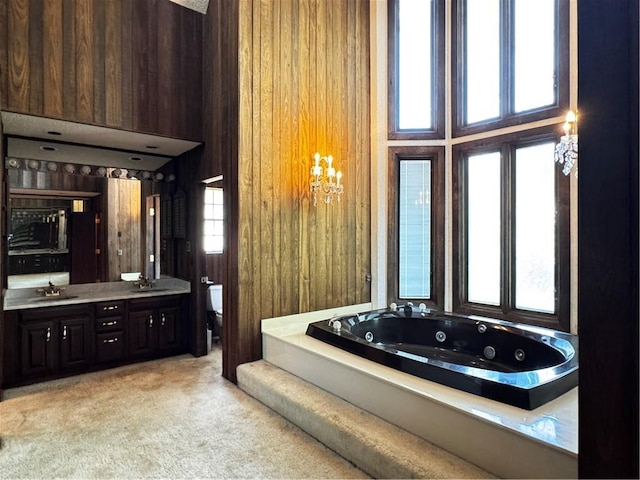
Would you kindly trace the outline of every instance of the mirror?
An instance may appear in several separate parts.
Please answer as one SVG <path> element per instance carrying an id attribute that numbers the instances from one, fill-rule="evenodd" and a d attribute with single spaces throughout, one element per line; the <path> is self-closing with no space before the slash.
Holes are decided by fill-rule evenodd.
<path id="1" fill-rule="evenodd" d="M 54 235 L 53 231 L 35 234 L 31 240 L 7 242 L 7 251 L 2 253 L 12 277 L 32 268 L 55 270 L 44 273 L 54 279 L 57 273 L 62 274 L 60 285 L 68 277 L 69 284 L 119 280 L 123 273 L 144 273 L 150 277 L 159 277 L 160 261 L 170 257 L 170 237 L 160 232 L 160 207 L 160 194 L 176 188 L 168 185 L 176 179 L 171 173 L 165 178 L 159 170 L 171 160 L 201 145 L 197 142 L 4 111 L 0 115 L 6 148 L 5 166 L 10 196 L 7 202 L 6 233 L 14 237 L 24 235 L 17 219 L 43 209 L 37 215 L 50 215 L 49 209 L 64 211 L 66 225 L 61 229 L 60 216 L 56 217 L 58 244 L 43 240 L 39 235 Z M 4 278 L 5 286 L 11 289 L 13 283 Z M 34 225 L 22 228 L 44 229 Z M 150 215 L 151 206 L 156 214 L 155 218 Z M 161 246 L 165 256 L 159 258 Z"/>
<path id="2" fill-rule="evenodd" d="M 161 207 L 159 199 L 160 192 L 169 190 L 175 177 L 170 174 L 129 169 L 11 157 L 6 157 L 5 162 L 9 192 L 9 201 L 7 207 L 7 275 L 5 284 L 9 289 L 47 286 L 49 282 L 59 285 L 103 282 L 136 279 L 140 275 L 159 279 L 161 259 L 158 230 Z"/>
<path id="3" fill-rule="evenodd" d="M 145 263 L 146 249 L 146 227 L 147 217 L 144 207 L 147 196 L 155 197 L 152 186 L 139 181 L 115 178 L 102 178 L 80 185 L 91 190 L 67 190 L 28 188 L 35 186 L 27 181 L 31 177 L 17 170 L 9 170 L 8 175 L 10 190 L 8 216 L 7 289 L 46 286 L 49 281 L 58 285 L 115 281 L 142 273 L 149 277 Z M 58 179 L 48 179 L 55 183 L 69 183 L 68 173 L 60 173 Z"/>

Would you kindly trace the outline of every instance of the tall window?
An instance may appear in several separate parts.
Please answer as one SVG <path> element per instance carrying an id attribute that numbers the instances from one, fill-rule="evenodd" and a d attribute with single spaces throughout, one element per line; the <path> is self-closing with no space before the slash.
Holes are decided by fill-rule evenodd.
<path id="1" fill-rule="evenodd" d="M 204 234 L 203 243 L 206 253 L 222 253 L 224 244 L 224 235 L 223 228 L 224 224 L 223 207 L 223 192 L 222 188 L 218 188 L 207 186 L 204 192 Z"/>
<path id="2" fill-rule="evenodd" d="M 568 1 L 560 0 L 458 0 L 455 4 L 454 50 L 457 61 L 453 62 L 454 76 L 457 80 L 455 118 L 455 130 L 457 134 L 466 134 L 560 115 L 568 102 L 568 22 Z"/>
<path id="3" fill-rule="evenodd" d="M 569 102 L 569 2 L 565 0 L 451 0 L 451 30 L 444 30 L 444 0 L 389 0 L 389 154 L 391 176 L 389 245 L 389 300 L 427 300 L 442 306 L 437 299 L 444 284 L 445 249 L 437 246 L 445 232 L 444 219 L 436 209 L 448 210 L 453 234 L 449 260 L 452 290 L 450 299 L 453 310 L 569 329 L 569 183 L 554 163 L 553 149 L 560 133 L 554 119 L 565 115 Z M 446 152 L 451 152 L 451 169 L 447 169 L 452 188 L 451 203 L 447 206 L 443 187 L 439 190 L 433 186 L 441 181 L 434 168 Z M 444 66 L 444 37 L 451 37 L 451 63 Z M 443 111 L 451 111 L 451 131 L 445 138 L 443 126 Z M 424 153 L 437 148 L 443 151 L 434 157 Z M 392 145 L 394 140 L 403 140 L 402 147 Z M 450 79 L 450 88 L 444 88 L 444 78 Z M 429 201 L 431 209 L 424 209 L 425 201 Z"/>
<path id="4" fill-rule="evenodd" d="M 390 37 L 389 71 L 391 76 L 389 119 L 389 138 L 444 138 L 444 117 L 443 98 L 441 94 L 444 81 L 444 38 L 441 34 L 444 27 L 444 0 L 394 0 L 388 2 L 389 10 L 390 27 L 395 34 Z"/>
<path id="5" fill-rule="evenodd" d="M 481 145 L 471 143 L 454 148 L 454 255 L 454 310 L 466 313 L 475 313 L 566 328 L 565 322 L 568 311 L 568 302 L 569 182 L 561 173 L 554 161 L 553 155 L 557 135 L 552 129 L 538 130 L 527 139 L 520 134 L 496 138 L 490 143 L 485 142 Z"/>

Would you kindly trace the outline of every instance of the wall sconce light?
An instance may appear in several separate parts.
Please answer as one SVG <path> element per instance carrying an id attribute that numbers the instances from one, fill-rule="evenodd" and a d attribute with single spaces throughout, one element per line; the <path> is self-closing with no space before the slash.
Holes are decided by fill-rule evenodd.
<path id="1" fill-rule="evenodd" d="M 340 171 L 336 171 L 332 164 L 333 160 L 333 156 L 321 156 L 316 152 L 314 156 L 315 163 L 311 170 L 311 177 L 310 189 L 313 195 L 313 205 L 317 207 L 318 194 L 323 195 L 323 201 L 327 204 L 333 204 L 334 196 L 339 201 L 344 190 L 344 186 L 341 182 L 342 174 Z M 321 161 L 325 161 L 327 165 L 326 169 L 323 173 L 323 169 L 320 163 Z"/>
<path id="2" fill-rule="evenodd" d="M 575 175 L 578 175 L 577 167 L 578 153 L 577 114 L 570 110 L 567 114 L 564 126 L 564 134 L 556 146 L 554 155 L 555 161 L 563 166 L 563 175 L 569 175 L 574 165 L 575 165 Z"/>

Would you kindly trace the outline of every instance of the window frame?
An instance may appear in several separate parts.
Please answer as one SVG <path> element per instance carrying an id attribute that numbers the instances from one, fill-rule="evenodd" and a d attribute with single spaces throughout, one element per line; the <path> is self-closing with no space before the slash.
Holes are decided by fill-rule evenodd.
<path id="1" fill-rule="evenodd" d="M 444 147 L 434 146 L 400 146 L 388 148 L 388 174 L 389 184 L 394 187 L 389 189 L 388 202 L 388 210 L 390 214 L 388 220 L 388 236 L 387 261 L 390 268 L 387 269 L 387 303 L 401 301 L 424 303 L 429 307 L 444 310 L 445 232 L 445 209 L 444 202 L 436 201 L 431 201 L 431 278 L 430 299 L 421 299 L 399 298 L 399 207 L 400 185 L 399 166 L 401 160 L 431 160 L 431 199 L 437 199 L 444 198 L 445 190 L 445 180 L 444 167 L 445 151 Z"/>
<path id="2" fill-rule="evenodd" d="M 416 140 L 443 139 L 445 135 L 445 98 L 445 0 L 432 0 L 432 56 L 433 60 L 432 83 L 432 129 L 399 129 L 398 86 L 397 78 L 399 65 L 398 44 L 397 40 L 399 28 L 398 20 L 399 0 L 388 0 L 388 54 L 387 58 L 388 64 L 388 140 Z"/>
<path id="3" fill-rule="evenodd" d="M 464 124 L 466 99 L 465 86 L 466 77 L 465 72 L 465 32 L 461 25 L 465 25 L 465 0 L 453 1 L 452 12 L 452 62 L 451 66 L 453 87 L 452 92 L 452 114 L 453 138 L 541 120 L 563 115 L 569 107 L 569 69 L 569 0 L 555 0 L 556 16 L 555 15 L 557 37 L 555 58 L 556 66 L 556 98 L 554 104 L 518 113 L 513 112 L 514 94 L 513 76 L 514 63 L 514 31 L 513 24 L 510 20 L 511 13 L 510 0 L 501 0 L 501 28 L 500 77 L 501 81 L 500 92 L 500 116 L 496 119 L 491 119 L 471 124 Z M 504 84 L 505 80 L 509 81 L 508 85 Z"/>
<path id="4" fill-rule="evenodd" d="M 555 276 L 556 283 L 555 310 L 553 314 L 515 308 L 515 160 L 514 149 L 548 141 L 557 142 L 559 138 L 555 126 L 532 129 L 525 135 L 521 132 L 458 144 L 453 147 L 453 276 L 453 312 L 486 316 L 517 322 L 548 327 L 566 331 L 570 331 L 570 179 L 562 174 L 561 169 L 555 168 L 556 221 Z M 500 306 L 494 306 L 469 302 L 467 298 L 467 270 L 466 207 L 468 202 L 466 180 L 466 160 L 469 154 L 501 151 L 501 264 Z"/>

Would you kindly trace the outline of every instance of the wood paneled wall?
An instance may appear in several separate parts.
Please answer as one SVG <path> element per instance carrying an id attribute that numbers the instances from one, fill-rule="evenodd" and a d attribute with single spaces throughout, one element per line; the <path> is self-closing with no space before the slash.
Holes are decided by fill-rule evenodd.
<path id="1" fill-rule="evenodd" d="M 4 110 L 194 140 L 202 139 L 202 15 L 164 0 L 0 0 L 0 103 Z"/>
<path id="2" fill-rule="evenodd" d="M 232 316 L 225 333 L 231 359 L 224 374 L 235 379 L 234 365 L 261 358 L 260 319 L 370 301 L 370 284 L 366 278 L 370 271 L 370 229 L 369 2 L 362 0 L 284 0 L 279 2 L 254 0 L 239 3 L 239 135 L 237 163 L 237 196 L 232 198 L 231 215 L 237 215 L 237 243 L 228 245 L 232 255 L 237 254 L 237 285 L 228 285 L 237 291 L 237 303 L 225 308 L 225 322 Z M 345 192 L 341 202 L 331 206 L 320 203 L 314 208 L 309 189 L 310 169 L 315 151 L 335 157 L 335 166 L 344 173 Z"/>

